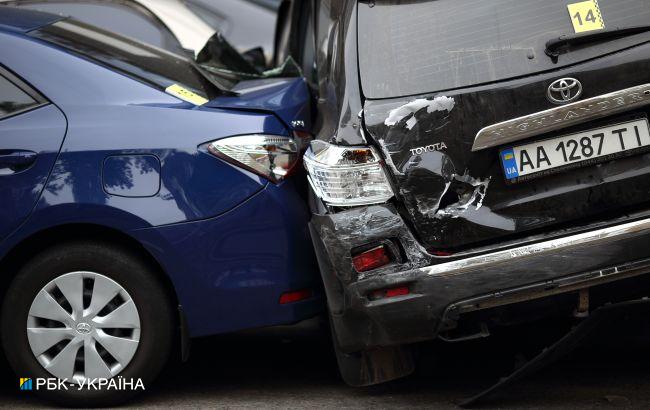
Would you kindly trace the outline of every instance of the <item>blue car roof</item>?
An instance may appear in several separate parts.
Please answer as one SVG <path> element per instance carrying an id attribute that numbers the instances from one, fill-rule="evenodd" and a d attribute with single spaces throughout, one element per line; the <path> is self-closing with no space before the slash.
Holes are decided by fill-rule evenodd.
<path id="1" fill-rule="evenodd" d="M 59 15 L 31 10 L 22 9 L 6 6 L 0 6 L 0 31 L 8 31 L 24 33 L 43 27 L 65 18 Z"/>

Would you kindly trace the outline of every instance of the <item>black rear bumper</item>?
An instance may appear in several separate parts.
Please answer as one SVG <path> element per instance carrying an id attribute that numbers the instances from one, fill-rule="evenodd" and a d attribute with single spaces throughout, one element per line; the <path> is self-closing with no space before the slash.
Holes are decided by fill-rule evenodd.
<path id="1" fill-rule="evenodd" d="M 486 249 L 450 258 L 431 256 L 419 246 L 393 207 L 388 204 L 355 209 L 335 214 L 315 215 L 310 225 L 327 293 L 331 316 L 340 347 L 347 351 L 356 351 L 381 346 L 407 344 L 435 338 L 442 332 L 453 328 L 462 314 L 578 290 L 610 282 L 637 277 L 650 272 L 650 217 L 637 215 L 605 224 L 560 232 L 498 249 Z M 404 256 L 400 261 L 365 275 L 354 273 L 351 263 L 351 249 L 378 240 L 393 240 L 402 247 Z M 374 299 L 369 297 L 374 291 L 408 285 L 409 294 L 390 298 Z"/>

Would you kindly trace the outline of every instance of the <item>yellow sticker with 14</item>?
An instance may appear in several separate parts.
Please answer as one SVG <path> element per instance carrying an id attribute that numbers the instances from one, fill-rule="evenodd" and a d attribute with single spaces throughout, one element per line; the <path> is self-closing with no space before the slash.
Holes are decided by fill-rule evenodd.
<path id="1" fill-rule="evenodd" d="M 598 4 L 598 0 L 589 0 L 567 5 L 575 32 L 576 33 L 605 29 L 605 24 Z"/>

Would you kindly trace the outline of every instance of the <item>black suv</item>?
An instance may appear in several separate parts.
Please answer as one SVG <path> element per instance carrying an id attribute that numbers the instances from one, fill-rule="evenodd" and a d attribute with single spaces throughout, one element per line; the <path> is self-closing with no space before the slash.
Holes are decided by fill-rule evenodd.
<path id="1" fill-rule="evenodd" d="M 303 159 L 309 175 L 313 216 L 310 227 L 322 271 L 340 368 L 346 381 L 354 385 L 373 384 L 408 374 L 413 368 L 408 344 L 436 338 L 454 341 L 488 336 L 493 328 L 551 315 L 584 316 L 599 305 L 650 294 L 646 274 L 650 272 L 650 39 L 650 0 L 417 0 L 306 0 L 293 2 L 280 27 L 287 40 L 278 54 L 293 54 L 301 64 L 318 100 L 316 138 Z"/>

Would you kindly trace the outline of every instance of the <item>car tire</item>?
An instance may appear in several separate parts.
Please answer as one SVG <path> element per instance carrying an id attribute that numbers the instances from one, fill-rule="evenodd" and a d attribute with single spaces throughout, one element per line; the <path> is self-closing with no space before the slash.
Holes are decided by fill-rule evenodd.
<path id="1" fill-rule="evenodd" d="M 66 390 L 49 390 L 41 385 L 36 393 L 63 406 L 78 407 L 113 406 L 127 400 L 148 387 L 163 368 L 169 358 L 174 336 L 174 310 L 166 291 L 152 268 L 138 256 L 126 250 L 104 243 L 75 242 L 60 245 L 41 252 L 24 265 L 12 282 L 6 294 L 1 313 L 2 344 L 9 363 L 19 378 L 32 378 L 32 389 L 37 391 L 37 378 L 54 378 L 55 374 L 69 374 L 70 362 L 63 359 L 73 358 L 72 370 L 75 377 L 107 376 L 114 384 L 98 390 L 91 388 L 79 389 L 79 382 Z M 63 339 L 43 353 L 39 354 L 52 340 L 41 335 L 51 333 Z M 80 305 L 78 296 L 80 288 L 82 293 Z M 64 319 L 64 309 L 70 317 Z M 60 322 L 51 318 L 62 318 Z"/>

